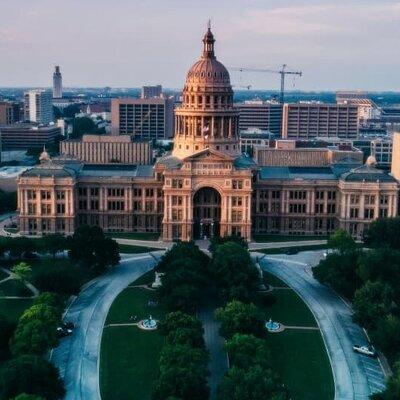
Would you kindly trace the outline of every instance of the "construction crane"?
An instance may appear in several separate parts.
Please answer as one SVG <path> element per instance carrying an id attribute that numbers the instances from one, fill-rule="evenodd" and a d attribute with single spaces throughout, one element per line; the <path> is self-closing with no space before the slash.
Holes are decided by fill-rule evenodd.
<path id="1" fill-rule="evenodd" d="M 269 73 L 273 73 L 280 74 L 281 78 L 280 96 L 279 97 L 280 103 L 284 103 L 285 81 L 285 76 L 288 75 L 293 75 L 302 76 L 302 71 L 298 71 L 287 69 L 287 65 L 283 64 L 281 68 L 277 70 L 269 69 L 261 69 L 241 67 L 233 67 L 229 69 L 233 71 L 246 72 L 252 72 Z"/>

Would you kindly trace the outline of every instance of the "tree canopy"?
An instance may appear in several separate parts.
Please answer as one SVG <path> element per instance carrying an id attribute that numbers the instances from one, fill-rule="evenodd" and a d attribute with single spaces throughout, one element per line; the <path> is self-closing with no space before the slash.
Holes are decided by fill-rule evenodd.
<path id="1" fill-rule="evenodd" d="M 394 218 L 380 218 L 371 222 L 367 231 L 365 235 L 365 243 L 370 247 L 376 248 L 380 248 L 386 246 L 391 248 L 400 250 L 400 217 L 396 217 Z"/>
<path id="2" fill-rule="evenodd" d="M 0 372 L 0 400 L 6 400 L 23 393 L 39 396 L 49 400 L 57 400 L 63 397 L 65 393 L 62 380 L 59 376 L 58 370 L 50 363 L 41 357 L 29 355 L 24 355 L 6 362 L 3 366 Z"/>

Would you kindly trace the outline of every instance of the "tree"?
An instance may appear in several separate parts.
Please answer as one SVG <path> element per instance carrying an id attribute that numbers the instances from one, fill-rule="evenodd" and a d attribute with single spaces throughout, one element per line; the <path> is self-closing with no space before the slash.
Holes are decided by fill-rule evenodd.
<path id="1" fill-rule="evenodd" d="M 392 311 L 394 307 L 393 300 L 393 292 L 389 285 L 379 282 L 372 282 L 368 281 L 362 288 L 358 289 L 355 293 L 353 305 L 354 315 L 354 320 L 362 326 L 368 329 L 375 328 L 378 320 Z"/>
<path id="2" fill-rule="evenodd" d="M 15 192 L 6 192 L 1 189 L 0 190 L 0 214 L 8 212 L 15 211 L 17 207 L 17 193 Z"/>
<path id="3" fill-rule="evenodd" d="M 45 235 L 40 239 L 41 243 L 40 243 L 42 251 L 48 253 L 52 254 L 53 258 L 55 258 L 57 253 L 61 252 L 67 248 L 67 243 L 66 239 L 63 235 L 59 234 L 53 234 L 49 235 Z"/>
<path id="4" fill-rule="evenodd" d="M 49 268 L 41 269 L 36 273 L 34 281 L 35 285 L 42 291 L 56 293 L 60 295 L 75 295 L 79 293 L 81 284 L 80 281 L 78 269 L 74 266 L 66 265 L 54 265 Z"/>
<path id="5" fill-rule="evenodd" d="M 221 324 L 220 331 L 221 335 L 227 339 L 230 339 L 235 333 L 251 334 L 257 336 L 262 335 L 265 331 L 264 326 L 264 322 L 257 308 L 254 304 L 248 304 L 235 300 L 228 303 L 224 308 L 220 308 L 216 310 L 216 318 Z"/>
<path id="6" fill-rule="evenodd" d="M 118 243 L 114 240 L 105 236 L 101 228 L 97 226 L 82 225 L 76 229 L 73 235 L 68 238 L 69 255 L 72 260 L 80 263 L 86 267 L 94 270 L 99 273 L 103 272 L 106 267 L 118 265 L 120 259 Z"/>
<path id="7" fill-rule="evenodd" d="M 400 251 L 385 247 L 382 248 L 376 249 L 362 253 L 359 258 L 357 272 L 363 282 L 380 280 L 390 285 L 395 292 L 395 296 L 397 299 L 400 295 Z"/>
<path id="8" fill-rule="evenodd" d="M 344 253 L 346 254 L 336 253 L 328 254 L 326 258 L 321 260 L 318 265 L 312 269 L 314 278 L 315 278 L 320 282 L 331 287 L 340 294 L 347 298 L 352 299 L 356 290 L 363 284 L 357 272 L 357 264 L 360 253 L 358 250 L 355 250 Z"/>
<path id="9" fill-rule="evenodd" d="M 350 234 L 346 231 L 342 229 L 339 229 L 329 236 L 328 241 L 328 247 L 337 250 L 341 253 L 345 253 L 351 251 L 353 251 L 356 247 L 356 243 Z"/>
<path id="10" fill-rule="evenodd" d="M 280 383 L 276 375 L 269 369 L 267 370 L 257 364 L 246 369 L 239 368 L 235 366 L 229 369 L 229 370 L 223 379 L 218 390 L 218 400 L 241 400 L 245 399 L 254 400 L 263 400 L 267 399 L 274 400 L 284 400 L 289 398 L 287 392 Z"/>
<path id="11" fill-rule="evenodd" d="M 249 252 L 239 244 L 232 242 L 228 242 L 218 246 L 215 252 L 212 263 L 212 271 L 215 283 L 220 292 L 220 295 L 223 300 L 228 300 L 235 299 L 243 301 L 249 301 L 253 300 L 258 290 L 260 279 L 259 272 L 252 262 Z"/>
<path id="12" fill-rule="evenodd" d="M 159 328 L 161 333 L 166 336 L 166 342 L 171 345 L 176 344 L 187 345 L 194 347 L 204 348 L 203 330 L 201 322 L 193 316 L 184 313 L 180 311 L 168 313 L 165 317 L 164 321 L 160 322 Z"/>
<path id="13" fill-rule="evenodd" d="M 207 364 L 208 360 L 208 356 L 204 350 L 196 348 L 192 348 L 187 345 L 172 345 L 166 344 L 162 350 L 159 363 L 160 367 L 160 372 L 159 377 L 155 384 L 152 400 L 163 400 L 169 398 L 178 398 L 184 400 L 203 400 L 209 397 L 209 390 L 206 379 L 208 374 Z"/>
<path id="14" fill-rule="evenodd" d="M 384 392 L 375 394 L 370 399 L 377 400 L 396 400 L 400 399 L 400 362 L 395 364 L 393 374 L 394 375 L 390 376 L 387 382 L 386 389 Z"/>
<path id="15" fill-rule="evenodd" d="M 32 270 L 31 266 L 27 264 L 24 262 L 20 262 L 12 267 L 11 270 L 21 281 L 26 282 L 29 278 L 31 275 Z"/>
<path id="16" fill-rule="evenodd" d="M 64 306 L 64 302 L 58 294 L 49 292 L 41 292 L 34 300 L 33 305 L 42 305 L 42 304 L 53 307 L 61 314 L 63 310 Z"/>
<path id="17" fill-rule="evenodd" d="M 6 360 L 9 356 L 10 353 L 9 348 L 9 341 L 13 334 L 15 329 L 15 325 L 8 320 L 7 320 L 5 316 L 0 314 L 0 362 Z"/>
<path id="18" fill-rule="evenodd" d="M 187 259 L 196 260 L 204 267 L 208 266 L 209 261 L 209 257 L 203 252 L 199 248 L 194 242 L 190 241 L 191 242 L 181 242 L 175 243 L 173 247 L 166 252 L 162 257 L 160 261 L 157 266 L 158 271 L 164 272 L 168 269 L 170 264 L 175 261 L 179 259 Z"/>
<path id="19" fill-rule="evenodd" d="M 244 249 L 248 249 L 248 245 L 246 240 L 242 237 L 241 236 L 229 235 L 231 236 L 226 236 L 222 237 L 218 236 L 214 236 L 210 241 L 209 251 L 214 255 L 215 252 L 218 247 L 219 246 L 225 243 L 229 242 L 233 242 L 238 244 L 244 248 Z"/>
<path id="20" fill-rule="evenodd" d="M 75 139 L 79 139 L 80 138 L 85 134 L 97 134 L 101 133 L 97 126 L 91 118 L 87 117 L 81 117 L 77 118 L 75 117 L 73 121 L 73 132 L 71 136 L 71 138 Z"/>
<path id="21" fill-rule="evenodd" d="M 265 340 L 258 338 L 253 335 L 236 333 L 231 339 L 227 341 L 225 345 L 229 358 L 229 363 L 231 366 L 235 366 L 239 368 L 247 368 L 255 364 L 261 365 L 264 368 L 271 368 L 271 356 Z"/>
<path id="22" fill-rule="evenodd" d="M 60 310 L 48 305 L 42 304 L 37 304 L 27 309 L 22 315 L 19 320 L 13 337 L 10 342 L 10 348 L 13 355 L 15 356 L 27 354 L 38 355 L 43 355 L 48 349 L 57 345 L 58 343 L 58 339 L 56 333 L 56 329 L 61 319 L 61 315 Z"/>
<path id="23" fill-rule="evenodd" d="M 383 316 L 378 320 L 375 327 L 370 332 L 373 343 L 385 354 L 390 361 L 393 361 L 400 356 L 400 319 L 396 316 L 389 314 L 390 315 Z"/>
<path id="24" fill-rule="evenodd" d="M 375 248 L 380 248 L 386 246 L 391 248 L 400 250 L 400 217 L 393 218 L 381 218 L 374 221 L 370 224 L 368 229 L 365 235 L 365 242 L 367 246 Z"/>
<path id="25" fill-rule="evenodd" d="M 48 400 L 57 400 L 63 397 L 65 393 L 62 380 L 59 376 L 58 370 L 49 362 L 40 357 L 28 355 L 24 355 L 6 362 L 0 372 L 0 399 L 5 400 L 9 399 L 19 394 L 24 393 L 40 396 Z"/>
<path id="26" fill-rule="evenodd" d="M 199 304 L 203 290 L 207 283 L 207 269 L 197 259 L 181 258 L 168 264 L 168 269 L 161 278 L 162 285 L 158 291 L 159 298 L 163 305 L 169 310 L 181 310 L 189 313 L 194 312 Z"/>

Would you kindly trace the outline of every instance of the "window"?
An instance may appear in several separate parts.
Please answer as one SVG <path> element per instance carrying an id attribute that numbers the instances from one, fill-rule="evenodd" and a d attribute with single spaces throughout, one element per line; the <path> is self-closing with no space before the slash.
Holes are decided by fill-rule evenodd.
<path id="1" fill-rule="evenodd" d="M 328 200 L 335 200 L 336 198 L 336 192 L 334 191 L 329 191 L 327 192 L 328 198 Z"/>
<path id="2" fill-rule="evenodd" d="M 181 221 L 182 219 L 182 210 L 180 209 L 172 209 L 172 221 Z"/>
<path id="3" fill-rule="evenodd" d="M 289 204 L 289 213 L 296 213 L 294 214 L 301 213 L 306 213 L 306 204 Z"/>
<path id="4" fill-rule="evenodd" d="M 327 213 L 330 214 L 335 214 L 336 210 L 336 205 L 334 204 L 328 204 L 327 207 Z"/>
<path id="5" fill-rule="evenodd" d="M 50 191 L 42 190 L 41 191 L 41 199 L 44 200 L 49 200 L 51 199 L 51 195 Z"/>
<path id="6" fill-rule="evenodd" d="M 57 203 L 56 207 L 58 215 L 59 214 L 65 214 L 65 204 L 63 203 Z"/>
<path id="7" fill-rule="evenodd" d="M 134 188 L 133 191 L 133 196 L 136 197 L 140 197 L 142 196 L 142 192 L 141 188 Z"/>
<path id="8" fill-rule="evenodd" d="M 36 191 L 34 190 L 27 190 L 27 196 L 28 200 L 35 200 L 36 198 Z"/>
<path id="9" fill-rule="evenodd" d="M 373 219 L 374 217 L 374 209 L 368 208 L 367 207 L 364 211 L 364 218 L 367 219 Z"/>
<path id="10" fill-rule="evenodd" d="M 350 208 L 350 218 L 358 218 L 359 216 L 359 209 L 357 208 Z"/>
<path id="11" fill-rule="evenodd" d="M 233 180 L 232 183 L 232 188 L 235 189 L 242 189 L 243 187 L 243 181 L 241 180 Z"/>
<path id="12" fill-rule="evenodd" d="M 317 191 L 316 190 L 315 195 L 316 200 L 323 200 L 324 198 L 324 191 Z"/>
<path id="13" fill-rule="evenodd" d="M 50 215 L 51 213 L 51 205 L 49 204 L 42 204 L 41 207 L 41 214 L 44 215 Z"/>
<path id="14" fill-rule="evenodd" d="M 99 188 L 91 188 L 90 191 L 90 195 L 93 197 L 97 197 L 99 194 Z"/>
<path id="15" fill-rule="evenodd" d="M 175 188 L 182 188 L 183 186 L 183 180 L 181 179 L 172 179 L 172 187 Z"/>
<path id="16" fill-rule="evenodd" d="M 56 199 L 59 200 L 64 200 L 65 198 L 65 191 L 63 191 L 57 190 L 56 193 Z"/>
<path id="17" fill-rule="evenodd" d="M 232 222 L 241 222 L 243 218 L 243 216 L 242 211 L 238 210 L 232 210 Z"/>
<path id="18" fill-rule="evenodd" d="M 234 207 L 238 206 L 242 206 L 243 202 L 243 201 L 242 197 L 233 196 L 232 199 L 232 206 Z"/>
<path id="19" fill-rule="evenodd" d="M 324 205 L 319 203 L 315 204 L 315 213 L 318 214 L 322 214 L 324 210 Z"/>
<path id="20" fill-rule="evenodd" d="M 172 205 L 174 206 L 178 206 L 182 205 L 182 196 L 172 196 Z"/>
<path id="21" fill-rule="evenodd" d="M 380 198 L 380 204 L 383 205 L 387 205 L 389 202 L 389 196 L 387 195 L 381 195 Z"/>
<path id="22" fill-rule="evenodd" d="M 375 195 L 365 195 L 364 198 L 364 203 L 367 205 L 374 205 L 375 203 Z"/>
<path id="23" fill-rule="evenodd" d="M 109 197 L 123 197 L 125 193 L 124 188 L 108 188 L 107 193 Z"/>
<path id="24" fill-rule="evenodd" d="M 83 197 L 86 196 L 87 196 L 87 188 L 79 188 L 78 191 L 78 195 Z"/>
<path id="25" fill-rule="evenodd" d="M 136 211 L 141 211 L 141 201 L 134 201 L 133 204 L 133 210 Z"/>
<path id="26" fill-rule="evenodd" d="M 85 200 L 79 200 L 78 206 L 79 208 L 79 210 L 86 210 L 87 208 L 87 201 Z"/>
<path id="27" fill-rule="evenodd" d="M 91 200 L 90 206 L 91 210 L 99 210 L 99 201 L 97 200 Z"/>
<path id="28" fill-rule="evenodd" d="M 384 218 L 388 217 L 388 209 L 386 208 L 380 208 L 379 213 L 380 218 Z"/>
<path id="29" fill-rule="evenodd" d="M 301 200 L 302 200 L 306 199 L 307 193 L 306 191 L 290 191 L 289 194 L 290 199 Z"/>
<path id="30" fill-rule="evenodd" d="M 28 204 L 28 214 L 31 215 L 35 215 L 36 213 L 36 204 Z"/>
<path id="31" fill-rule="evenodd" d="M 123 211 L 124 209 L 124 201 L 108 201 L 108 210 L 117 211 Z"/>
<path id="32" fill-rule="evenodd" d="M 360 196 L 355 194 L 351 194 L 350 197 L 350 204 L 359 204 L 359 202 Z"/>
<path id="33" fill-rule="evenodd" d="M 278 190 L 273 190 L 271 194 L 272 199 L 279 199 L 280 197 L 280 191 Z"/>
<path id="34" fill-rule="evenodd" d="M 146 201 L 145 204 L 145 211 L 148 212 L 152 212 L 154 209 L 154 205 L 153 201 Z"/>
<path id="35" fill-rule="evenodd" d="M 147 197 L 153 197 L 154 195 L 154 189 L 152 188 L 147 188 L 145 191 L 146 198 Z"/>

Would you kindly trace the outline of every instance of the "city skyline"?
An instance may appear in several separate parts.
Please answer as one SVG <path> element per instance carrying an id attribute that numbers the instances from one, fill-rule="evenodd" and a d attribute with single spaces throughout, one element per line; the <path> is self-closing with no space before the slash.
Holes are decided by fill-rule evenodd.
<path id="1" fill-rule="evenodd" d="M 217 39 L 218 58 L 228 66 L 275 68 L 284 63 L 303 72 L 303 77 L 287 81 L 287 89 L 312 90 L 361 89 L 373 91 L 393 91 L 400 90 L 395 74 L 400 66 L 400 59 L 393 56 L 400 27 L 400 1 L 352 1 L 340 4 L 325 0 L 272 2 L 252 1 L 222 1 L 210 8 L 211 1 L 187 3 L 180 0 L 147 4 L 122 0 L 111 5 L 103 1 L 79 3 L 79 9 L 75 0 L 53 8 L 49 0 L 39 0 L 33 4 L 24 0 L 25 12 L 20 14 L 20 4 L 7 3 L 0 19 L 0 52 L 7 62 L 0 64 L 0 86 L 27 86 L 50 87 L 53 65 L 61 65 L 66 87 L 138 87 L 144 84 L 163 84 L 166 88 L 182 88 L 182 77 L 193 59 L 198 57 L 196 43 L 210 16 Z M 271 74 L 249 74 L 233 72 L 230 77 L 234 85 L 252 85 L 255 89 L 276 90 L 279 85 L 278 76 Z M 27 58 L 36 61 L 27 63 Z"/>

